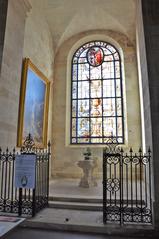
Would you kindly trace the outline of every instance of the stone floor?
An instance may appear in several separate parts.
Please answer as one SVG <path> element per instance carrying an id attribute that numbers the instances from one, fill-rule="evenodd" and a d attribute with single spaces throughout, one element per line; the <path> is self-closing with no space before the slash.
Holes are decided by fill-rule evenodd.
<path id="1" fill-rule="evenodd" d="M 22 228 L 18 228 L 18 229 L 12 232 L 3 239 L 7 239 L 47 239 L 122 239 L 123 237 L 117 236 L 104 235 L 85 233 L 67 232 L 63 232 L 46 230 L 34 229 Z M 141 237 L 134 236 L 136 237 L 131 237 L 131 239 L 138 239 Z M 129 235 L 124 237 L 125 239 L 130 239 Z M 146 239 L 146 237 L 144 238 Z"/>
<path id="2" fill-rule="evenodd" d="M 110 237 L 104 237 L 106 238 L 110 238 L 115 235 L 117 236 L 125 234 L 125 230 L 128 230 L 128 233 L 132 238 L 134 234 L 134 226 L 128 225 L 122 227 L 118 224 L 109 224 L 103 225 L 102 215 L 103 216 L 102 212 L 97 209 L 93 211 L 85 209 L 85 210 L 62 208 L 46 208 L 38 213 L 34 218 L 25 221 L 22 226 L 24 227 L 28 227 L 29 229 L 33 228 L 37 230 L 37 228 L 45 230 L 45 231 L 50 230 L 53 232 L 57 230 L 65 231 L 67 236 L 68 231 L 84 233 L 98 233 L 102 234 L 102 232 L 106 236 L 110 235 Z M 72 199 L 70 198 L 77 198 L 82 201 L 82 199 L 98 199 L 102 200 L 102 181 L 98 180 L 98 187 L 83 188 L 79 187 L 79 179 L 55 179 L 50 181 L 50 196 L 54 198 L 57 197 Z M 135 224 L 136 233 L 141 234 L 146 232 L 147 236 L 147 231 L 151 232 L 152 228 L 151 226 L 139 226 Z M 84 236 L 80 237 L 77 236 L 76 239 L 81 238 L 88 238 Z M 103 238 L 101 234 L 101 236 L 95 237 L 93 238 Z M 62 233 L 60 238 L 66 238 L 62 236 L 62 235 L 66 235 Z"/>
<path id="3" fill-rule="evenodd" d="M 83 198 L 102 199 L 103 197 L 103 188 L 102 179 L 98 180 L 96 180 L 97 184 L 97 186 L 92 186 L 88 188 L 84 188 L 80 187 L 79 186 L 80 179 L 63 179 L 60 178 L 56 179 L 52 179 L 50 180 L 49 195 L 53 197 L 53 196 L 64 197 L 70 197 Z M 114 193 L 114 197 L 119 198 L 120 196 L 120 191 L 117 191 L 115 196 L 115 194 Z M 128 194 L 129 196 L 129 200 L 131 197 L 131 188 L 129 183 L 129 190 Z M 127 198 L 127 194 L 126 190 L 124 190 L 123 195 L 126 200 Z M 136 182 L 134 181 L 132 186 L 135 193 Z M 144 183 L 143 186 L 142 196 L 144 199 L 144 191 L 145 193 Z M 139 191 L 140 187 L 140 182 L 137 182 L 137 188 Z M 138 198 L 140 201 L 140 195 L 138 192 Z M 113 195 L 111 195 L 112 197 L 113 200 Z M 134 193 L 134 198 L 135 196 L 135 194 Z"/>
<path id="4" fill-rule="evenodd" d="M 50 188 L 49 195 L 52 196 L 71 197 L 81 197 L 85 198 L 89 197 L 94 198 L 102 198 L 102 180 L 97 180 L 97 185 L 99 186 L 92 186 L 89 188 L 85 188 L 79 187 L 79 185 L 80 179 L 65 179 L 57 178 L 59 179 L 50 180 Z"/>
<path id="5" fill-rule="evenodd" d="M 48 226 L 55 224 L 59 224 L 63 227 L 71 225 L 73 228 L 74 224 L 76 226 L 90 226 L 94 227 L 99 226 L 103 226 L 102 219 L 102 211 L 91 211 L 83 210 L 67 209 L 47 208 L 42 210 L 33 218 L 26 221 L 31 222 L 32 222 L 33 225 L 43 223 L 43 225 Z M 24 222 L 24 224 L 27 224 L 27 222 Z"/>
<path id="6" fill-rule="evenodd" d="M 57 208 L 47 208 L 40 211 L 35 217 L 25 221 L 22 225 L 22 228 L 19 228 L 6 237 L 8 239 L 36 239 L 40 239 L 45 238 L 49 239 L 53 238 L 58 239 L 91 239 L 119 239 L 123 237 L 127 239 L 137 239 L 141 237 L 145 239 L 148 238 L 152 238 L 151 235 L 153 231 L 152 226 L 140 226 L 136 224 L 132 226 L 128 225 L 122 227 L 116 224 L 108 224 L 104 225 L 102 219 L 102 211 L 97 210 L 93 211 L 89 210 L 62 209 L 61 209 Z M 98 187 L 83 188 L 79 187 L 79 179 L 55 179 L 50 181 L 50 196 L 54 198 L 54 197 L 75 198 L 79 198 L 79 200 L 83 198 L 88 199 L 102 199 L 102 180 L 98 180 Z M 158 236 L 153 235 L 153 238 L 158 238 Z M 98 235 L 95 233 L 99 233 Z"/>

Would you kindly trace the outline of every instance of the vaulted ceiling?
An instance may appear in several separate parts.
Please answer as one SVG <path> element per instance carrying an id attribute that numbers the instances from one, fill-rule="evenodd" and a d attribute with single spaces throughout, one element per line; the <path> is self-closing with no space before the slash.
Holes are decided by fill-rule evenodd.
<path id="1" fill-rule="evenodd" d="M 39 8 L 44 15 L 47 21 L 52 34 L 53 40 L 56 47 L 64 41 L 75 34 L 86 31 L 91 30 L 99 29 L 110 30 L 118 31 L 125 34 L 133 42 L 135 38 L 135 20 L 136 4 L 136 0 L 30 0 L 33 7 Z"/>

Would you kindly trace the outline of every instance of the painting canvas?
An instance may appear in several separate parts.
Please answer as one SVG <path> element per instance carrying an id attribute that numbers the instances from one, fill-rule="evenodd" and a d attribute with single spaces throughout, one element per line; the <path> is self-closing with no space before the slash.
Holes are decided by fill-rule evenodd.
<path id="1" fill-rule="evenodd" d="M 18 138 L 18 146 L 21 146 L 24 141 L 26 137 L 30 133 L 34 140 L 36 146 L 41 148 L 46 147 L 47 141 L 47 130 L 48 114 L 49 92 L 49 81 L 30 60 L 28 58 L 24 59 L 21 90 L 20 102 L 19 115 Z"/>

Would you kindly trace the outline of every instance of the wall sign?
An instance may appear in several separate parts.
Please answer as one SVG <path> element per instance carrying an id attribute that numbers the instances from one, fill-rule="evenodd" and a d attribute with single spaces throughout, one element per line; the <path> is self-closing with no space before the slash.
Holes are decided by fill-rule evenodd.
<path id="1" fill-rule="evenodd" d="M 36 155 L 29 155 L 25 154 L 27 155 L 17 155 L 15 161 L 15 187 L 18 188 L 23 188 L 34 189 L 35 187 L 35 169 L 36 159 Z"/>

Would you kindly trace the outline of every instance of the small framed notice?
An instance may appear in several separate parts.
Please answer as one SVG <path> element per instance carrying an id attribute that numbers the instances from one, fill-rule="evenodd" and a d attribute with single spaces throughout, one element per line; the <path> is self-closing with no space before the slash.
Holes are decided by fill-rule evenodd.
<path id="1" fill-rule="evenodd" d="M 25 154 L 23 155 L 17 155 L 15 159 L 15 187 L 18 188 L 34 189 L 35 187 L 35 175 L 36 167 L 35 169 L 36 163 L 36 155 L 29 155 Z"/>

